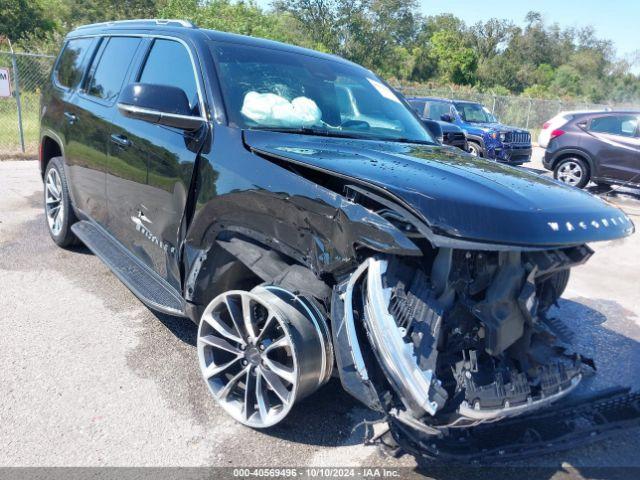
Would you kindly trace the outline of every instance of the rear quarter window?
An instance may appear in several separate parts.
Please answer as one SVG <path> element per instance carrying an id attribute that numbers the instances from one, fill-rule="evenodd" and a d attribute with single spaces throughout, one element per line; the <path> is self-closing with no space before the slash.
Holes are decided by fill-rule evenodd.
<path id="1" fill-rule="evenodd" d="M 591 120 L 589 127 L 589 130 L 593 132 L 632 137 L 634 136 L 638 126 L 638 117 L 634 115 L 612 115 L 610 116 L 598 117 Z"/>
<path id="2" fill-rule="evenodd" d="M 76 87 L 81 81 L 84 71 L 89 50 L 93 43 L 93 38 L 80 38 L 69 40 L 65 45 L 54 70 L 54 79 L 56 84 L 61 87 L 71 89 Z"/>

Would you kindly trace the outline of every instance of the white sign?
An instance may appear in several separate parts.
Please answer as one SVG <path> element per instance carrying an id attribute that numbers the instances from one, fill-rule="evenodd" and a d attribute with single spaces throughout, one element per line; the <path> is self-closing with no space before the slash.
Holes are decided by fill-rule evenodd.
<path id="1" fill-rule="evenodd" d="M 8 97 L 12 96 L 11 91 L 10 72 L 8 68 L 0 68 L 0 97 Z"/>

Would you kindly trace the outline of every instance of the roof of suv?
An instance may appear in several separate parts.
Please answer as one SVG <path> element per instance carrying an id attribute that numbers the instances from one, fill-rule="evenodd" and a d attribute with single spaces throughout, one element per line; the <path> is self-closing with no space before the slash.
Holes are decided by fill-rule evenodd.
<path id="1" fill-rule="evenodd" d="M 599 111 L 572 112 L 571 113 L 574 118 L 580 118 L 592 116 L 597 115 L 614 115 L 619 114 L 636 115 L 640 115 L 640 110 L 609 110 L 605 111 L 601 110 Z"/>
<path id="2" fill-rule="evenodd" d="M 98 35 L 118 32 L 141 33 L 157 32 L 170 33 L 176 33 L 196 39 L 201 39 L 205 37 L 213 41 L 246 45 L 250 46 L 274 49 L 326 59 L 364 68 L 339 56 L 325 53 L 276 41 L 219 31 L 199 28 L 190 22 L 184 20 L 168 19 L 139 19 L 97 23 L 81 26 L 68 33 L 68 38 L 90 35 Z"/>

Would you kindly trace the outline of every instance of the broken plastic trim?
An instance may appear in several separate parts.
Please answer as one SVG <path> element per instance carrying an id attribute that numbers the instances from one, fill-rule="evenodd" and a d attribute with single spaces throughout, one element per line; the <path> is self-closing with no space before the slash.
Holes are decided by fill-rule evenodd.
<path id="1" fill-rule="evenodd" d="M 419 419 L 426 412 L 434 416 L 439 407 L 438 403 L 430 399 L 431 384 L 434 379 L 433 370 L 420 370 L 417 360 L 414 356 L 411 344 L 405 342 L 393 316 L 389 313 L 388 308 L 390 297 L 390 290 L 382 287 L 382 276 L 386 271 L 387 265 L 386 261 L 373 258 L 369 258 L 357 269 L 368 268 L 364 306 L 364 320 L 375 352 L 388 378 L 413 416 Z M 346 302 L 345 312 L 349 312 L 353 307 L 348 298 Z"/>
<path id="2" fill-rule="evenodd" d="M 505 407 L 496 409 L 485 409 L 475 408 L 465 401 L 463 401 L 459 408 L 459 413 L 464 417 L 476 420 L 493 421 L 530 412 L 539 409 L 559 400 L 568 394 L 576 388 L 582 379 L 582 375 L 579 374 L 571 378 L 571 384 L 566 388 L 552 395 L 533 400 L 530 397 L 527 402 L 521 405 L 511 406 L 505 405 Z"/>
<path id="3" fill-rule="evenodd" d="M 351 275 L 347 284 L 344 296 L 344 302 L 345 306 L 344 313 L 344 326 L 346 330 L 348 342 L 351 348 L 350 349 L 352 360 L 357 372 L 363 381 L 369 380 L 368 374 L 361 349 L 360 349 L 355 326 L 355 321 L 353 315 L 353 291 L 357 281 L 367 269 L 370 264 L 368 259 L 360 265 Z"/>

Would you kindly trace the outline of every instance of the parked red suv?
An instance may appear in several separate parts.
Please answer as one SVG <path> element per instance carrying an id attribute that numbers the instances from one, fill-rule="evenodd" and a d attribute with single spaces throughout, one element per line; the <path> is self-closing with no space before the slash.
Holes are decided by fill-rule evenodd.
<path id="1" fill-rule="evenodd" d="M 639 131 L 640 111 L 611 111 L 609 112 L 587 112 L 568 115 L 566 124 L 557 126 L 551 133 L 543 162 L 546 169 L 553 170 L 555 179 L 582 189 L 590 180 L 600 185 L 620 184 L 640 187 L 640 135 Z"/>

